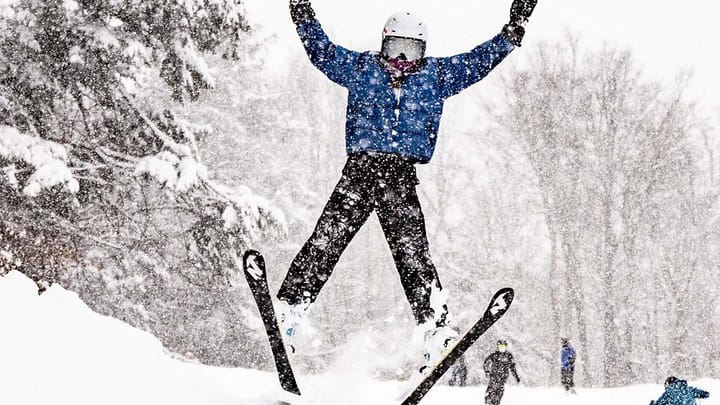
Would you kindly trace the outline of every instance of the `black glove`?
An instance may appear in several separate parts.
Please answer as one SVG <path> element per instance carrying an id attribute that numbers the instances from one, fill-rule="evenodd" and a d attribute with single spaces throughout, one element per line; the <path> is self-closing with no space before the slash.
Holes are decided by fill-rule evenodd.
<path id="1" fill-rule="evenodd" d="M 513 0 L 510 11 L 510 22 L 503 27 L 501 34 L 514 45 L 519 47 L 525 34 L 525 30 L 524 25 L 528 20 L 534 9 L 537 3 L 537 0 Z"/>
<path id="2" fill-rule="evenodd" d="M 311 21 L 315 19 L 315 13 L 311 5 L 309 0 L 289 0 L 290 12 L 293 23 L 298 24 L 305 21 Z"/>
<path id="3" fill-rule="evenodd" d="M 516 382 L 519 383 L 520 383 L 520 378 L 518 377 L 516 377 Z"/>
<path id="4" fill-rule="evenodd" d="M 512 22 L 505 25 L 502 30 L 501 33 L 505 38 L 515 46 L 520 47 L 523 38 L 525 34 L 525 30 L 523 26 Z"/>
<path id="5" fill-rule="evenodd" d="M 513 0 L 510 11 L 510 23 L 521 25 L 528 21 L 537 3 L 537 0 Z"/>

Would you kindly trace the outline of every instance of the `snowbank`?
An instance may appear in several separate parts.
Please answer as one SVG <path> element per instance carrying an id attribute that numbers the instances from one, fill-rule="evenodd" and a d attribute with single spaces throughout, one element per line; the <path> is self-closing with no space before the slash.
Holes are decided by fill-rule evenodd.
<path id="1" fill-rule="evenodd" d="M 156 338 L 115 319 L 94 313 L 75 294 L 55 285 L 39 296 L 36 284 L 20 273 L 13 271 L 0 278 L 0 404 L 5 405 L 129 405 L 231 405 L 248 405 L 275 404 L 277 399 L 290 400 L 289 395 L 281 392 L 274 374 L 252 370 L 217 368 L 188 363 L 170 357 Z M 294 404 L 317 405 L 371 405 L 398 404 L 397 395 L 404 387 L 398 383 L 381 383 L 368 377 L 347 362 L 351 355 L 338 357 L 342 363 L 328 374 L 316 376 L 300 376 L 300 385 L 304 393 L 303 402 L 293 400 Z M 659 396 L 661 388 L 658 384 L 614 389 L 578 389 L 579 395 L 566 396 L 559 388 L 533 388 L 509 385 L 502 405 L 546 404 L 551 405 L 579 404 L 588 405 L 642 405 Z M 422 405 L 477 404 L 483 403 L 484 387 L 455 388 L 437 385 L 427 396 Z M 710 391 L 712 397 L 701 404 L 707 405 L 720 403 L 720 381 L 707 379 L 690 383 Z"/>
<path id="2" fill-rule="evenodd" d="M 274 376 L 268 373 L 222 369 L 181 362 L 170 357 L 157 339 L 118 320 L 92 312 L 75 294 L 55 285 L 39 296 L 36 284 L 18 272 L 12 271 L 0 279 L 0 405 L 66 404 L 70 405 L 151 404 L 264 404 L 268 402 L 254 399 L 269 396 L 262 387 L 274 390 Z"/>

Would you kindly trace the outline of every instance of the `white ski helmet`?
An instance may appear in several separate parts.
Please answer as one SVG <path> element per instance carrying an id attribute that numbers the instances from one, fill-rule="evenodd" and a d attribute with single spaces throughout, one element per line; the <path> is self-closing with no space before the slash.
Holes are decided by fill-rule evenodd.
<path id="1" fill-rule="evenodd" d="M 428 32 L 425 23 L 416 15 L 410 12 L 400 12 L 394 14 L 389 17 L 385 24 L 383 32 L 383 39 L 387 36 L 391 36 L 417 39 L 427 43 Z"/>
<path id="2" fill-rule="evenodd" d="M 388 19 L 383 29 L 382 54 L 391 59 L 397 58 L 410 61 L 422 58 L 424 55 L 428 33 L 425 23 L 418 17 L 414 14 L 409 12 L 402 12 L 391 15 Z"/>

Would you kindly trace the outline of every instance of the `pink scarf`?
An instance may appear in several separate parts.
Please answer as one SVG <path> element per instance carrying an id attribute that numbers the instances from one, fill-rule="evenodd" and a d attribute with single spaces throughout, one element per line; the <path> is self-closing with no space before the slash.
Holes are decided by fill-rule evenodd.
<path id="1" fill-rule="evenodd" d="M 388 65 L 394 70 L 396 70 L 402 73 L 411 73 L 416 69 L 418 65 L 417 60 L 408 61 L 396 58 L 388 60 Z"/>
<path id="2" fill-rule="evenodd" d="M 389 73 L 392 79 L 393 87 L 399 87 L 402 78 L 407 74 L 413 73 L 419 69 L 420 65 L 418 60 L 408 61 L 400 59 L 395 58 L 391 59 L 385 61 L 385 67 Z"/>

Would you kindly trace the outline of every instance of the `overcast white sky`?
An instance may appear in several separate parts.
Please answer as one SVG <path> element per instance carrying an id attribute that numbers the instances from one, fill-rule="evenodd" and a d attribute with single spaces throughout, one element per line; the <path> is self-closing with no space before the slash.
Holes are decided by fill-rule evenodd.
<path id="1" fill-rule="evenodd" d="M 597 46 L 605 41 L 615 46 L 632 49 L 645 70 L 661 80 L 670 80 L 680 69 L 691 68 L 695 73 L 695 84 L 691 93 L 710 106 L 720 106 L 720 56 L 717 51 L 719 34 L 715 26 L 718 6 L 714 0 L 540 0 L 527 29 L 527 35 L 520 51 L 530 49 L 540 41 L 562 38 L 565 29 L 581 34 L 588 46 Z M 497 33 L 507 20 L 511 0 L 452 0 L 445 2 L 434 0 L 312 0 L 313 5 L 320 21 L 336 43 L 355 50 L 378 49 L 382 27 L 387 17 L 394 12 L 406 10 L 418 12 L 427 22 L 429 29 L 428 55 L 443 56 L 467 50 Z M 287 0 L 246 0 L 246 7 L 253 25 L 262 24 L 264 33 L 277 36 L 276 52 L 271 60 L 278 74 L 284 71 L 291 55 L 302 50 L 289 17 Z"/>

